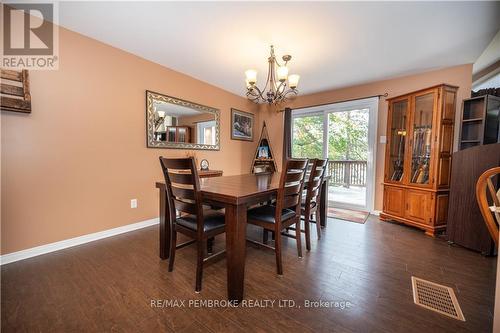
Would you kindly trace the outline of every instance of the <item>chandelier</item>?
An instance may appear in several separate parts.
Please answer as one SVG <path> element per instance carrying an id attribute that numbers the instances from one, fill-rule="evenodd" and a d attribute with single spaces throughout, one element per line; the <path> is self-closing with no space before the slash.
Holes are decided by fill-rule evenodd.
<path id="1" fill-rule="evenodd" d="M 257 71 L 252 69 L 245 71 L 247 92 L 246 97 L 256 103 L 265 102 L 269 104 L 278 104 L 286 100 L 289 95 L 297 95 L 298 92 L 297 87 L 300 76 L 296 74 L 288 75 L 288 69 L 287 64 L 291 59 L 291 55 L 284 55 L 281 59 L 285 62 L 281 65 L 277 60 L 274 53 L 274 48 L 271 44 L 270 51 L 270 56 L 268 59 L 268 73 L 266 83 L 262 90 L 258 88 L 256 84 L 257 80 Z"/>

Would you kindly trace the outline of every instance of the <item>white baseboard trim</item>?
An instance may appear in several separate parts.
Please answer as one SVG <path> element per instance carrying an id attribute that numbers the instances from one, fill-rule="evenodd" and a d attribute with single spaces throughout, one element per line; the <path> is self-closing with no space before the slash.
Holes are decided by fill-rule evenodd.
<path id="1" fill-rule="evenodd" d="M 33 257 L 52 252 L 102 239 L 105 238 L 140 229 L 154 225 L 159 223 L 159 218 L 154 218 L 148 220 L 119 227 L 98 232 L 77 237 L 39 246 L 3 255 L 0 256 L 0 265 L 3 265 Z"/>
<path id="2" fill-rule="evenodd" d="M 382 211 L 377 210 L 373 210 L 371 213 L 372 215 L 379 216 L 381 212 Z"/>

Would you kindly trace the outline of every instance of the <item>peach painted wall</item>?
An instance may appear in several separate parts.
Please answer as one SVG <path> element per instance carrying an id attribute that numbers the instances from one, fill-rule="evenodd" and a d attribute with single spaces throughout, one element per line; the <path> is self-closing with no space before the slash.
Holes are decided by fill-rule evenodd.
<path id="1" fill-rule="evenodd" d="M 1 112 L 1 158 L 2 168 L 1 253 L 5 254 L 57 241 L 158 217 L 158 195 L 153 183 L 162 178 L 158 156 L 186 156 L 187 150 L 146 149 L 145 124 L 145 89 L 151 90 L 220 109 L 221 115 L 221 151 L 191 151 L 198 159 L 207 158 L 212 169 L 222 169 L 225 175 L 248 173 L 256 142 L 236 141 L 230 139 L 230 108 L 234 107 L 249 112 L 256 112 L 256 106 L 245 99 L 206 83 L 65 29 L 60 29 L 60 66 L 58 71 L 31 71 L 32 113 L 28 115 L 6 112 Z M 130 209 L 131 198 L 138 198 L 138 209 Z"/>
<path id="2" fill-rule="evenodd" d="M 457 94 L 457 105 L 455 135 L 455 146 L 458 139 L 458 132 L 457 128 L 461 112 L 461 100 L 470 97 L 470 93 L 472 81 L 472 64 L 468 64 L 419 74 L 374 82 L 356 86 L 305 95 L 300 95 L 286 105 L 292 109 L 321 104 L 331 103 L 387 93 L 392 97 L 407 93 L 442 83 L 446 83 L 460 87 Z M 386 127 L 388 103 L 381 97 L 378 109 L 378 116 L 376 166 L 375 203 L 375 210 L 382 210 L 383 188 L 381 184 L 383 182 L 384 164 L 385 144 L 378 143 L 380 135 L 386 135 Z M 259 108 L 261 120 L 266 121 L 274 153 L 277 158 L 278 167 L 281 166 L 283 139 L 283 113 L 279 113 L 264 105 Z"/>

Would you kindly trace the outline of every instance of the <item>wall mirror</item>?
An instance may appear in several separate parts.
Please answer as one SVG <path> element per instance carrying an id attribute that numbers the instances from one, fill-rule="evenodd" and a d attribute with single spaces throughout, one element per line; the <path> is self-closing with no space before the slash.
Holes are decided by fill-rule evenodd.
<path id="1" fill-rule="evenodd" d="M 213 150 L 220 150 L 220 113 L 218 109 L 213 108 L 168 96 L 150 91 L 146 91 L 147 147 L 155 148 L 190 149 Z"/>

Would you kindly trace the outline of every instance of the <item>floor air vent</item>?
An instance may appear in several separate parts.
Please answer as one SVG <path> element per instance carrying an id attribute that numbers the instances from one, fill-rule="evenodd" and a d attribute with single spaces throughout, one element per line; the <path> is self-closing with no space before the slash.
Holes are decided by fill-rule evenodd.
<path id="1" fill-rule="evenodd" d="M 425 308 L 462 321 L 465 321 L 465 319 L 454 292 L 452 288 L 411 276 L 412 282 L 414 303 Z"/>

